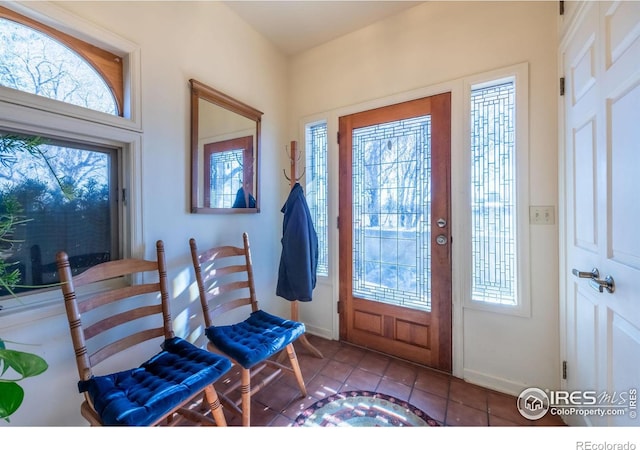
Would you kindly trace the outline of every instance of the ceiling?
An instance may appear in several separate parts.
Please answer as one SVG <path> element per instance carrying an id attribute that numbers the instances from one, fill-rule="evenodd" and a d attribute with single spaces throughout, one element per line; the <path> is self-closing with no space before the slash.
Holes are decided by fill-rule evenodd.
<path id="1" fill-rule="evenodd" d="M 349 1 L 323 0 L 292 0 L 286 1 L 266 0 L 258 1 L 231 0 L 223 2 L 255 29 L 271 41 L 287 55 L 293 55 L 349 33 L 424 2 L 420 1 L 385 1 L 379 0 L 369 1 L 365 0 Z"/>

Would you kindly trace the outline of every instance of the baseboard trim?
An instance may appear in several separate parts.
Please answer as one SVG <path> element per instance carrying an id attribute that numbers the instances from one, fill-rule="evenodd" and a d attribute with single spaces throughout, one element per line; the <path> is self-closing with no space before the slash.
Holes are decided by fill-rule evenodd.
<path id="1" fill-rule="evenodd" d="M 521 383 L 487 374 L 469 369 L 463 369 L 464 376 L 464 380 L 473 384 L 517 397 L 525 389 L 532 386 L 527 386 Z"/>
<path id="2" fill-rule="evenodd" d="M 307 334 L 311 334 L 328 340 L 334 340 L 332 330 L 330 330 L 322 328 L 314 327 L 315 326 L 305 324 Z"/>

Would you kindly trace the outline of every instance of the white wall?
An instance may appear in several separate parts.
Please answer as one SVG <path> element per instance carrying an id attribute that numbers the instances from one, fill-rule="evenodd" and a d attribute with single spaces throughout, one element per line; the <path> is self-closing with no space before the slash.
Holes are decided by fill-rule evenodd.
<path id="1" fill-rule="evenodd" d="M 169 269 L 170 288 L 177 299 L 172 306 L 176 333 L 203 345 L 201 313 L 190 262 L 188 239 L 195 236 L 202 248 L 218 243 L 235 241 L 240 245 L 242 231 L 250 232 L 257 287 L 263 309 L 288 315 L 289 302 L 274 296 L 279 261 L 282 216 L 280 209 L 286 197 L 287 183 L 282 174 L 282 168 L 287 166 L 284 147 L 290 138 L 286 133 L 287 62 L 277 50 L 220 2 L 55 2 L 58 6 L 140 46 L 142 81 L 142 233 L 147 256 L 154 257 L 155 240 L 164 239 Z M 263 111 L 260 192 L 261 213 L 257 214 L 194 215 L 189 213 L 190 159 L 189 78 L 194 78 Z M 44 357 L 51 366 L 43 375 L 23 381 L 26 394 L 23 405 L 11 419 L 12 426 L 31 425 L 86 425 L 79 413 L 81 397 L 76 388 L 77 372 L 65 317 L 61 303 L 55 307 L 42 309 L 37 316 L 33 313 L 0 317 L 0 335 L 4 340 L 39 344 L 29 349 Z"/>
<path id="2" fill-rule="evenodd" d="M 293 58 L 290 62 L 221 3 L 209 2 L 55 2 L 59 6 L 140 46 L 142 65 L 143 180 L 143 238 L 149 257 L 157 239 L 165 240 L 172 290 L 178 298 L 173 307 L 177 333 L 203 343 L 194 281 L 189 268 L 188 238 L 194 236 L 202 247 L 239 238 L 240 231 L 250 232 L 258 288 L 264 309 L 288 315 L 289 303 L 275 296 L 282 221 L 281 207 L 289 190 L 281 170 L 288 167 L 284 148 L 293 138 L 301 142 L 299 119 L 321 113 L 339 111 L 424 89 L 479 72 L 523 62 L 529 62 L 530 110 L 530 162 L 531 204 L 555 205 L 557 196 L 556 51 L 556 2 L 492 3 L 430 2 Z M 555 226 L 531 228 L 532 317 L 522 318 L 463 309 L 460 298 L 454 298 L 454 351 L 459 375 L 509 392 L 520 386 L 558 387 L 558 355 L 557 230 Z M 256 215 L 189 215 L 189 193 L 189 78 L 196 78 L 264 112 L 260 191 L 261 212 Z M 81 398 L 76 389 L 77 375 L 62 306 L 40 311 L 39 316 L 0 318 L 0 335 L 3 339 L 42 344 L 33 350 L 47 359 L 51 368 L 43 375 L 25 381 L 25 404 L 12 418 L 11 425 L 86 425 L 78 410 Z M 300 305 L 300 315 L 312 332 L 336 338 L 335 291 L 337 276 L 327 284 L 320 283 L 313 302 Z M 461 128 L 461 117 L 454 117 L 454 127 Z M 332 175 L 336 187 L 335 160 Z M 454 181 L 460 168 L 454 167 Z"/>
<path id="3" fill-rule="evenodd" d="M 296 56 L 291 62 L 290 113 L 290 133 L 303 140 L 302 123 L 306 120 L 329 118 L 330 224 L 334 223 L 337 212 L 337 145 L 334 138 L 339 115 L 446 90 L 453 90 L 452 152 L 453 212 L 454 243 L 461 242 L 460 225 L 455 223 L 456 212 L 463 211 L 468 202 L 459 183 L 465 183 L 463 164 L 469 160 L 462 145 L 463 115 L 461 84 L 458 80 L 471 75 L 527 62 L 529 71 L 529 173 L 531 205 L 557 205 L 557 126 L 556 119 L 557 83 L 556 55 L 557 43 L 557 2 L 474 2 L 428 2 L 368 27 Z M 485 312 L 463 307 L 465 264 L 454 257 L 454 374 L 480 384 L 518 395 L 523 388 L 533 386 L 555 388 L 559 386 L 558 289 L 558 249 L 557 226 L 537 226 L 530 228 L 531 316 L 523 317 Z M 300 316 L 310 330 L 322 335 L 338 337 L 336 310 L 338 275 L 334 269 L 330 278 L 320 281 L 311 303 L 301 305 Z M 331 230 L 333 268 L 337 266 L 337 238 L 335 228 Z"/>

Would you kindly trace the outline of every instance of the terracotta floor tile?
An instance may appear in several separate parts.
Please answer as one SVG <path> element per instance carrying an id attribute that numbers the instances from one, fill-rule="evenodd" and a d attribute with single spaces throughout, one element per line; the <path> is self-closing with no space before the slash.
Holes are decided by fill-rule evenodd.
<path id="1" fill-rule="evenodd" d="M 392 360 L 384 373 L 384 377 L 400 383 L 412 386 L 416 379 L 417 374 L 418 370 L 416 366 L 410 364 L 403 361 L 396 360 Z"/>
<path id="2" fill-rule="evenodd" d="M 383 375 L 389 364 L 391 359 L 388 357 L 375 353 L 370 352 L 365 354 L 359 363 L 358 367 L 363 370 L 374 373 L 378 375 Z"/>
<path id="3" fill-rule="evenodd" d="M 332 358 L 335 353 L 344 345 L 338 341 L 330 340 L 315 336 L 316 335 L 306 334 L 308 343 L 312 345 L 315 349 L 322 353 L 323 357 L 328 359 Z M 296 352 L 305 355 L 314 355 L 305 346 L 300 343 L 296 342 L 295 346 Z"/>
<path id="4" fill-rule="evenodd" d="M 303 399 L 297 399 L 293 401 L 285 408 L 279 413 L 291 419 L 292 421 L 296 419 L 299 414 L 319 400 L 320 399 L 310 396 L 308 396 Z"/>
<path id="5" fill-rule="evenodd" d="M 295 344 L 299 363 L 304 377 L 308 395 L 302 398 L 294 377 L 285 374 L 257 394 L 252 401 L 252 426 L 287 427 L 299 414 L 317 401 L 344 390 L 374 390 L 409 402 L 423 411 L 444 426 L 552 426 L 565 425 L 561 418 L 549 414 L 538 421 L 527 420 L 517 411 L 516 397 L 471 384 L 460 379 L 441 372 L 348 344 L 307 335 L 309 342 L 324 355 L 320 359 L 299 343 Z M 239 378 L 239 371 L 234 368 L 215 385 L 219 393 Z M 225 415 L 230 426 L 241 426 L 241 419 L 225 408 Z"/>
<path id="6" fill-rule="evenodd" d="M 349 364 L 357 367 L 362 359 L 365 353 L 365 351 L 359 348 L 351 346 L 346 345 L 341 348 L 333 355 L 331 359 Z"/>
<path id="7" fill-rule="evenodd" d="M 292 386 L 286 382 L 281 379 L 273 381 L 272 383 L 255 394 L 253 398 L 262 404 L 267 406 L 276 411 L 280 411 L 290 404 L 292 400 L 303 397 L 298 385 Z"/>
<path id="8" fill-rule="evenodd" d="M 382 376 L 356 368 L 355 368 L 347 378 L 341 390 L 365 390 L 375 392 L 381 380 Z"/>
<path id="9" fill-rule="evenodd" d="M 308 395 L 312 396 L 317 399 L 322 399 L 334 394 L 338 393 L 341 389 L 343 383 L 335 379 L 318 373 L 310 382 L 306 384 Z"/>
<path id="10" fill-rule="evenodd" d="M 450 383 L 449 397 L 451 401 L 456 402 L 469 407 L 486 411 L 487 409 L 487 399 L 488 391 L 484 388 L 473 385 L 453 376 Z"/>
<path id="11" fill-rule="evenodd" d="M 488 411 L 491 416 L 497 417 L 517 423 L 519 425 L 534 425 L 533 421 L 527 419 L 518 412 L 517 405 L 517 401 L 516 397 L 500 393 L 491 392 L 487 394 Z"/>
<path id="12" fill-rule="evenodd" d="M 419 408 L 432 418 L 440 422 L 444 422 L 447 408 L 447 399 L 433 394 L 418 390 L 414 390 L 409 399 L 409 402 L 416 407 Z"/>
<path id="13" fill-rule="evenodd" d="M 292 425 L 292 420 L 288 417 L 281 414 L 280 413 L 277 417 L 270 422 L 269 427 L 291 427 Z"/>
<path id="14" fill-rule="evenodd" d="M 416 379 L 414 384 L 414 388 L 447 398 L 449 394 L 450 380 L 452 376 L 424 368 L 419 368 Z"/>
<path id="15" fill-rule="evenodd" d="M 377 388 L 377 392 L 383 393 L 397 398 L 401 400 L 408 401 L 411 395 L 412 388 L 405 384 L 399 383 L 390 379 L 386 378 L 382 378 Z"/>
<path id="16" fill-rule="evenodd" d="M 449 401 L 447 407 L 445 423 L 446 426 L 488 426 L 488 415 L 485 408 L 485 410 L 478 409 L 450 400 Z"/>
<path id="17" fill-rule="evenodd" d="M 496 416 L 489 414 L 489 426 L 497 426 L 501 427 L 508 426 L 523 426 L 523 424 L 518 423 Z"/>
<path id="18" fill-rule="evenodd" d="M 344 382 L 353 370 L 354 368 L 348 364 L 339 361 L 331 360 L 321 369 L 320 373 L 341 382 Z"/>

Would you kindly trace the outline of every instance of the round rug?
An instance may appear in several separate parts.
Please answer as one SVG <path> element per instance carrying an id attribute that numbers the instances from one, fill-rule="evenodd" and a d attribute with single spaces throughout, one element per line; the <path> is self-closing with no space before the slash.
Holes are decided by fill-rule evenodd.
<path id="1" fill-rule="evenodd" d="M 315 403 L 300 414 L 295 420 L 292 426 L 299 427 L 377 427 L 440 426 L 437 422 L 420 409 L 407 402 L 385 394 L 366 391 L 349 391 L 332 395 Z"/>

